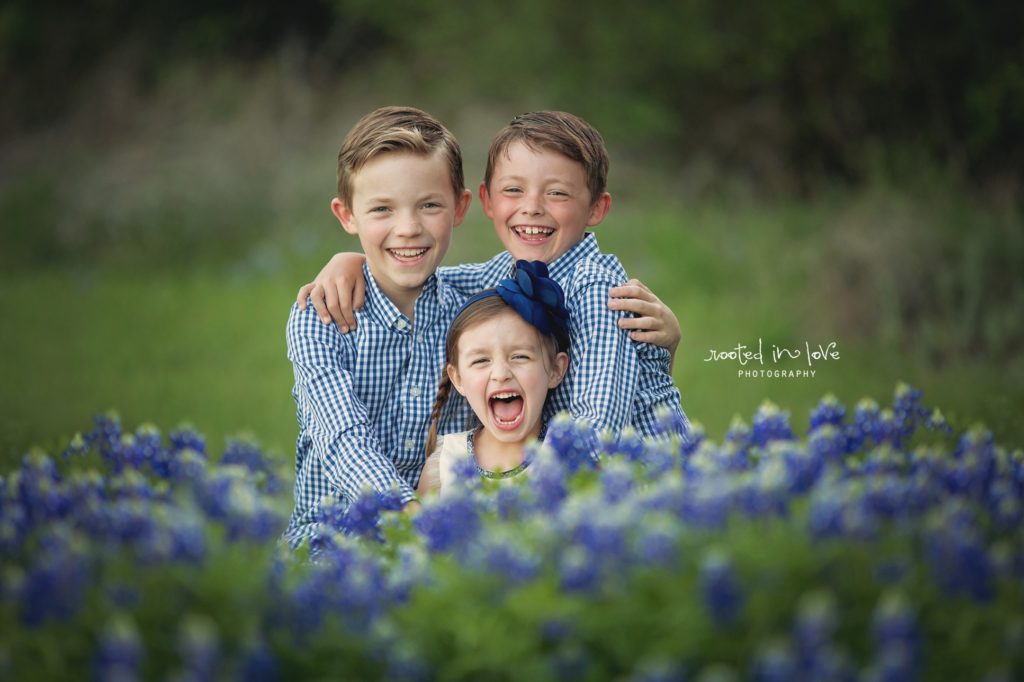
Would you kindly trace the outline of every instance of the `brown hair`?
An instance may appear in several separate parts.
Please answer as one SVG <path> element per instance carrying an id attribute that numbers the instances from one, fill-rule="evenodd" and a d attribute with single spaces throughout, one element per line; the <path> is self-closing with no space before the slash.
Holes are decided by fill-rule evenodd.
<path id="1" fill-rule="evenodd" d="M 507 154 L 508 149 L 514 142 L 522 142 L 534 151 L 549 150 L 557 152 L 581 164 L 583 168 L 592 202 L 596 202 L 606 189 L 609 159 L 603 138 L 597 130 L 584 120 L 572 114 L 558 111 L 538 111 L 517 116 L 494 137 L 489 150 L 484 178 L 485 186 L 489 189 L 492 176 L 500 154 Z"/>
<path id="2" fill-rule="evenodd" d="M 338 197 L 351 209 L 353 179 L 356 173 L 369 161 L 382 153 L 406 151 L 426 156 L 439 151 L 443 152 L 448 163 L 451 183 L 457 199 L 465 189 L 462 154 L 456 138 L 437 120 L 425 112 L 415 108 L 390 106 L 377 109 L 361 118 L 346 136 L 338 153 L 337 164 L 337 185 Z"/>
<path id="3" fill-rule="evenodd" d="M 438 424 L 442 410 L 448 401 L 453 387 L 446 366 L 455 364 L 457 360 L 459 339 L 466 330 L 506 312 L 518 313 L 498 295 L 492 295 L 478 300 L 467 306 L 458 315 L 449 327 L 445 347 L 445 367 L 442 371 L 437 394 L 430 416 L 430 425 L 427 439 L 426 456 L 430 456 L 436 446 Z M 557 333 L 549 335 L 540 334 L 552 357 L 568 349 L 568 335 L 560 329 Z"/>

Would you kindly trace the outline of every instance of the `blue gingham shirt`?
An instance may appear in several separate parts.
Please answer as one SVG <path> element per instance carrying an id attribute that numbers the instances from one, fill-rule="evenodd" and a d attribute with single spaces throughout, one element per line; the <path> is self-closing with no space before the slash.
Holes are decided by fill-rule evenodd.
<path id="1" fill-rule="evenodd" d="M 580 242 L 548 266 L 550 276 L 563 287 L 570 316 L 570 364 L 566 380 L 557 388 L 548 403 L 546 419 L 561 411 L 567 411 L 575 418 L 586 418 L 598 430 L 621 431 L 624 426 L 631 425 L 645 438 L 658 435 L 658 413 L 667 409 L 674 431 L 685 438 L 689 431 L 689 422 L 680 405 L 680 394 L 671 377 L 669 352 L 664 348 L 650 344 L 633 342 L 626 331 L 618 328 L 617 322 L 625 313 L 608 309 L 608 289 L 623 284 L 628 278 L 620 261 L 614 255 L 602 253 L 593 234 L 588 232 Z M 438 271 L 448 284 L 468 295 L 477 290 L 494 286 L 512 271 L 514 260 L 508 252 L 503 252 L 485 263 L 442 268 Z"/>
<path id="2" fill-rule="evenodd" d="M 324 326 L 311 304 L 303 312 L 293 305 L 287 326 L 288 357 L 293 364 L 295 379 L 293 390 L 300 430 L 296 443 L 295 508 L 283 538 L 294 546 L 315 532 L 317 513 L 324 498 L 333 498 L 346 508 L 364 487 L 382 491 L 396 490 L 404 504 L 412 499 L 425 459 L 424 450 L 429 419 L 444 362 L 444 342 L 450 320 L 464 299 L 436 275 L 428 279 L 415 304 L 413 321 L 408 319 L 382 292 L 364 264 L 364 275 L 367 285 L 365 306 L 357 314 L 357 330 L 343 335 L 334 324 Z M 465 429 L 471 412 L 463 399 L 454 390 L 439 425 L 440 434 Z"/>

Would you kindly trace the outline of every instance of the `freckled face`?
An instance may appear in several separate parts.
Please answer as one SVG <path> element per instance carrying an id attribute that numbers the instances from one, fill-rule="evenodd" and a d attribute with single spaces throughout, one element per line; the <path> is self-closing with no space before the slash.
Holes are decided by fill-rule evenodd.
<path id="1" fill-rule="evenodd" d="M 587 227 L 599 224 L 610 209 L 611 197 L 605 192 L 593 202 L 582 165 L 557 152 L 544 149 L 537 151 L 521 142 L 515 142 L 497 159 L 489 188 L 481 183 L 480 196 L 485 214 L 491 219 L 499 239 L 515 259 L 538 260 L 551 263 L 579 242 Z"/>
<path id="2" fill-rule="evenodd" d="M 448 366 L 448 373 L 456 389 L 465 397 L 490 436 L 502 442 L 522 442 L 539 434 L 543 407 L 548 391 L 560 383 L 568 363 L 567 354 L 559 353 L 553 357 L 539 332 L 513 311 L 509 310 L 466 329 L 458 340 L 456 363 Z"/>

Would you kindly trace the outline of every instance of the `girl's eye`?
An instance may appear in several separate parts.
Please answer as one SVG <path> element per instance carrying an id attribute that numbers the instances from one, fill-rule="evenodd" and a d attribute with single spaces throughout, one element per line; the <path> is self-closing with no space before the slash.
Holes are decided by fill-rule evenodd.
<path id="1" fill-rule="evenodd" d="M 470 365 L 472 366 L 476 366 L 484 364 L 489 360 L 486 358 L 477 358 L 472 360 L 471 359 Z"/>

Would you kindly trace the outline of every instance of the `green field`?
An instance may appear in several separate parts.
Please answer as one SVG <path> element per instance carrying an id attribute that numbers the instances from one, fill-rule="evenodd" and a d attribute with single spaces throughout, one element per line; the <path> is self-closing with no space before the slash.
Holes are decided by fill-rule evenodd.
<path id="1" fill-rule="evenodd" d="M 52 448 L 59 439 L 89 427 L 93 413 L 116 408 L 129 428 L 148 420 L 167 426 L 188 419 L 207 435 L 215 452 L 225 436 L 247 432 L 287 462 L 296 432 L 291 389 L 291 369 L 285 354 L 284 327 L 296 287 L 314 273 L 333 248 L 356 248 L 335 230 L 325 212 L 317 250 L 301 256 L 285 245 L 270 259 L 241 258 L 236 264 L 197 267 L 187 272 L 133 268 L 128 275 L 110 268 L 21 272 L 0 277 L 0 312 L 5 322 L 0 338 L 4 369 L 0 390 L 0 461 L 8 468 L 33 444 Z M 828 287 L 828 238 L 834 219 L 830 205 L 684 207 L 652 204 L 628 193 L 597 232 L 603 248 L 620 256 L 630 273 L 648 282 L 677 313 L 684 331 L 674 370 L 685 410 L 718 441 L 736 414 L 750 415 L 767 398 L 792 411 L 794 426 L 805 428 L 808 409 L 830 391 L 849 405 L 866 395 L 885 402 L 900 379 L 923 389 L 927 403 L 942 406 L 956 424 L 986 421 L 1003 443 L 1024 443 L 1024 360 L 996 360 L 966 354 L 937 362 L 913 343 L 886 341 L 884 331 L 860 335 L 845 328 L 841 301 Z M 753 347 L 762 339 L 766 369 L 804 369 L 804 360 L 771 361 L 770 346 L 797 348 L 835 343 L 840 358 L 816 363 L 814 378 L 742 378 L 736 361 L 706 362 L 711 349 L 725 351 L 742 344 Z M 457 231 L 448 262 L 485 258 L 497 250 L 497 240 L 475 208 L 471 219 Z"/>

